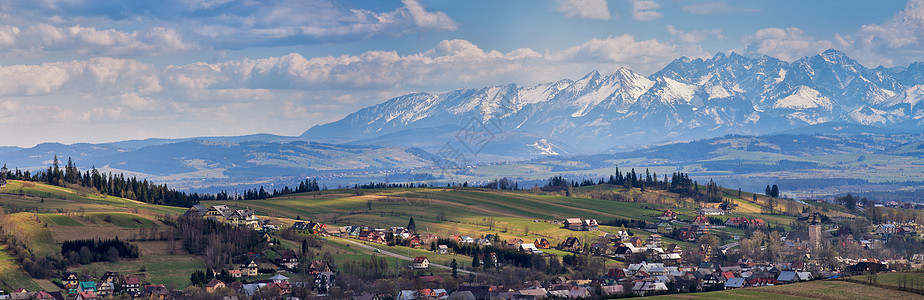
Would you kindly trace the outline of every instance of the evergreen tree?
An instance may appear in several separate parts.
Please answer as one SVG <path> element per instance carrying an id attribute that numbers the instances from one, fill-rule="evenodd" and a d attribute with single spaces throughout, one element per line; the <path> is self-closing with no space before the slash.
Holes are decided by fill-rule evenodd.
<path id="1" fill-rule="evenodd" d="M 481 264 L 478 256 L 479 256 L 477 252 L 473 254 L 473 258 L 472 265 L 473 268 L 477 268 L 480 267 Z"/>
<path id="2" fill-rule="evenodd" d="M 454 258 L 450 264 L 450 266 L 452 270 L 452 276 L 453 278 L 457 278 L 457 263 L 455 259 Z"/>
<path id="3" fill-rule="evenodd" d="M 771 186 L 770 195 L 772 197 L 778 198 L 780 194 L 778 186 L 775 184 Z"/>
<path id="4" fill-rule="evenodd" d="M 415 231 L 416 229 L 416 225 L 413 217 L 410 217 L 409 222 L 407 226 L 407 229 L 410 231 Z"/>

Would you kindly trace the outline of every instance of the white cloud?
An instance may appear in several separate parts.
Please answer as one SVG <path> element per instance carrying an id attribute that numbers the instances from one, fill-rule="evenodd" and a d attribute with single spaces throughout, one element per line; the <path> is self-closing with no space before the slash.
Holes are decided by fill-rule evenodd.
<path id="1" fill-rule="evenodd" d="M 862 26 L 854 35 L 836 35 L 835 40 L 838 46 L 843 48 L 845 52 L 854 56 L 863 63 L 872 66 L 883 65 L 888 66 L 903 65 L 920 60 L 924 55 L 924 18 L 924 0 L 910 0 L 904 9 L 881 24 L 871 24 Z"/>
<path id="2" fill-rule="evenodd" d="M 197 48 L 197 46 L 184 41 L 176 30 L 162 27 L 156 27 L 130 32 L 125 32 L 112 29 L 100 29 L 76 25 L 63 27 L 45 23 L 39 23 L 22 28 L 14 26 L 0 26 L 0 50 L 5 50 L 7 57 L 34 57 L 43 55 L 49 52 L 74 53 L 92 56 L 102 55 L 107 56 L 124 56 L 161 54 L 182 52 Z"/>
<path id="3" fill-rule="evenodd" d="M 801 29 L 794 27 L 788 28 L 766 28 L 759 30 L 753 35 L 744 38 L 745 45 L 742 53 L 746 55 L 766 55 L 778 58 L 785 61 L 792 61 L 805 56 L 815 55 L 834 46 L 832 42 L 825 40 L 819 40 L 804 33 Z"/>
<path id="4" fill-rule="evenodd" d="M 713 36 L 718 39 L 722 40 L 726 39 L 721 30 L 717 29 L 708 30 L 704 30 L 682 31 L 669 24 L 666 28 L 668 32 L 682 42 L 687 43 L 699 43 L 707 39 L 709 36 Z"/>
<path id="5" fill-rule="evenodd" d="M 661 18 L 663 15 L 657 10 L 660 9 L 660 4 L 659 4 L 653 0 L 632 0 L 633 12 L 633 18 L 637 20 L 644 21 L 649 21 Z"/>
<path id="6" fill-rule="evenodd" d="M 727 13 L 740 12 L 754 12 L 758 11 L 757 9 L 732 7 L 728 3 L 722 2 L 702 2 L 684 6 L 681 8 L 684 12 L 692 14 L 704 15 L 713 14 Z"/>
<path id="7" fill-rule="evenodd" d="M 581 18 L 599 20 L 607 20 L 611 18 L 611 14 L 606 0 L 556 0 L 557 5 L 556 10 L 565 13 L 566 16 L 570 18 Z"/>
<path id="8" fill-rule="evenodd" d="M 401 6 L 391 11 L 376 11 L 348 7 L 344 4 L 330 0 L 289 0 L 267 1 L 227 0 L 186 0 L 136 1 L 129 5 L 115 5 L 109 1 L 60 1 L 51 0 L 38 2 L 28 1 L 0 3 L 4 25 L 0 27 L 0 55 L 40 57 L 55 52 L 71 55 L 128 57 L 169 53 L 186 53 L 198 49 L 215 50 L 300 45 L 354 41 L 380 36 L 399 36 L 416 32 L 457 30 L 458 24 L 443 12 L 429 10 L 416 0 L 403 0 Z"/>

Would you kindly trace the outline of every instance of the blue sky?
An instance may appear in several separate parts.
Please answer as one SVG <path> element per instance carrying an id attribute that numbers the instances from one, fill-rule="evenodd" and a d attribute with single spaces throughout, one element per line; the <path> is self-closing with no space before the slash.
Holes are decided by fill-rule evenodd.
<path id="1" fill-rule="evenodd" d="M 702 57 L 732 51 L 751 56 L 769 55 L 790 61 L 831 48 L 839 49 L 867 66 L 902 66 L 924 59 L 924 1 L 744 1 L 632 0 L 466 1 L 406 0 L 400 1 L 254 0 L 181 0 L 147 1 L 70 0 L 0 1 L 0 128 L 0 145 L 30 146 L 43 142 L 100 142 L 157 137 L 163 138 L 268 133 L 296 136 L 311 126 L 336 120 L 356 110 L 410 92 L 434 92 L 512 83 L 530 85 L 565 78 L 576 79 L 592 70 L 608 73 L 625 66 L 647 76 L 679 56 Z"/>

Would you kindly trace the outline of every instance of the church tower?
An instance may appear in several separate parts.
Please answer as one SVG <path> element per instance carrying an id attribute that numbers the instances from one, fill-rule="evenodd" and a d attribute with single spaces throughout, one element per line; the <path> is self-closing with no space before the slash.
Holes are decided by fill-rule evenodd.
<path id="1" fill-rule="evenodd" d="M 810 243 L 814 249 L 820 249 L 822 242 L 822 237 L 821 233 L 822 231 L 821 218 L 819 212 L 814 212 L 811 217 L 809 226 L 808 227 L 808 231 Z"/>

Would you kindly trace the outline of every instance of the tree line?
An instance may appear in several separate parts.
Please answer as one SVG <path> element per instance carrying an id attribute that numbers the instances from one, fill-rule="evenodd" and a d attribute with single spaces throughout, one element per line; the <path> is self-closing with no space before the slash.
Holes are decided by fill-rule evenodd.
<path id="1" fill-rule="evenodd" d="M 202 201 L 247 200 L 266 199 L 290 194 L 316 191 L 320 190 L 317 180 L 305 179 L 294 188 L 286 186 L 280 190 L 267 191 L 263 188 L 246 190 L 242 195 L 231 195 L 226 191 L 221 191 L 215 194 L 201 193 L 189 193 L 169 188 L 166 184 L 156 184 L 145 179 L 140 180 L 134 176 L 128 177 L 121 173 L 117 174 L 100 172 L 95 167 L 81 172 L 69 157 L 66 165 L 62 168 L 56 154 L 51 165 L 46 169 L 33 172 L 28 170 L 10 169 L 4 164 L 0 171 L 0 179 L 20 180 L 46 183 L 50 185 L 66 187 L 73 186 L 78 186 L 91 189 L 96 193 L 131 199 L 147 203 L 162 205 L 184 207 L 190 207 Z"/>

